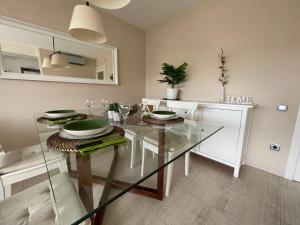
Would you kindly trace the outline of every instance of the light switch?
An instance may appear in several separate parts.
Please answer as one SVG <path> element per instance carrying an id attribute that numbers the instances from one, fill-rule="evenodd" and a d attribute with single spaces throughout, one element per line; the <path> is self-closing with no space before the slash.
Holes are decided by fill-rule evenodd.
<path id="1" fill-rule="evenodd" d="M 286 104 L 278 104 L 277 107 L 277 111 L 281 111 L 284 112 L 288 111 L 288 105 Z"/>

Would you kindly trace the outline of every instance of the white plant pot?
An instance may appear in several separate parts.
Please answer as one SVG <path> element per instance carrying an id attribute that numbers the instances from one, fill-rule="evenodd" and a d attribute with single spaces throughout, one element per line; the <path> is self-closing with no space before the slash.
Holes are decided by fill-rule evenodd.
<path id="1" fill-rule="evenodd" d="M 113 112 L 113 119 L 115 122 L 119 122 L 120 120 L 120 114 L 117 112 Z"/>
<path id="2" fill-rule="evenodd" d="M 114 111 L 108 111 L 108 119 L 109 119 L 113 120 L 114 118 Z"/>
<path id="3" fill-rule="evenodd" d="M 167 99 L 173 99 L 173 100 L 177 99 L 178 89 L 179 88 L 167 88 Z"/>

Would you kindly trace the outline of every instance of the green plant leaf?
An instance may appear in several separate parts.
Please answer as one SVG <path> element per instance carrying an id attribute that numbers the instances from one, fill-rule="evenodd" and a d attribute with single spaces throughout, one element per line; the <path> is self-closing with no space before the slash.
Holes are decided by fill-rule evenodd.
<path id="1" fill-rule="evenodd" d="M 184 63 L 176 68 L 176 67 L 167 63 L 163 63 L 162 66 L 162 72 L 160 73 L 163 77 L 164 75 L 163 79 L 157 80 L 161 83 L 166 83 L 172 86 L 172 88 L 176 87 L 174 86 L 181 83 L 185 81 L 186 77 L 186 69 L 188 65 L 187 63 Z"/>

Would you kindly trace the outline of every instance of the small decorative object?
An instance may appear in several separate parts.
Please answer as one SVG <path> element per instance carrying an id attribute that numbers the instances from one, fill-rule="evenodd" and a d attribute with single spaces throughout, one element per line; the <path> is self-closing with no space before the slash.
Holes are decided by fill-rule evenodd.
<path id="1" fill-rule="evenodd" d="M 221 74 L 218 80 L 220 81 L 222 85 L 221 87 L 220 98 L 220 102 L 224 102 L 225 100 L 225 86 L 228 82 L 228 78 L 229 76 L 224 74 L 227 72 L 227 69 L 225 68 L 226 58 L 224 55 L 223 49 L 221 47 L 221 56 L 220 54 L 221 65 L 219 67 L 220 71 L 221 69 Z"/>
<path id="2" fill-rule="evenodd" d="M 252 97 L 250 96 L 227 96 L 226 99 L 226 103 L 244 104 L 252 104 Z"/>
<path id="3" fill-rule="evenodd" d="M 165 77 L 162 78 L 164 79 L 158 80 L 161 83 L 166 83 L 171 86 L 171 87 L 167 89 L 167 99 L 173 99 L 171 100 L 177 99 L 178 92 L 178 88 L 174 88 L 177 87 L 175 86 L 185 81 L 186 77 L 186 69 L 188 65 L 187 63 L 183 63 L 183 64 L 176 68 L 175 66 L 165 63 L 163 63 L 162 66 L 162 71 L 160 74 Z"/>

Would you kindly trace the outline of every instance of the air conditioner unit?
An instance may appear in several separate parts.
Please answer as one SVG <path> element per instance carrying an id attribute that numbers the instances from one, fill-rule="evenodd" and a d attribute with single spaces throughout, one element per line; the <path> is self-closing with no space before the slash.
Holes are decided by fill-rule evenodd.
<path id="1" fill-rule="evenodd" d="M 85 65 L 86 59 L 84 57 L 76 55 L 68 54 L 69 53 L 64 53 L 67 57 L 68 62 L 69 64 L 80 65 L 82 66 Z"/>

